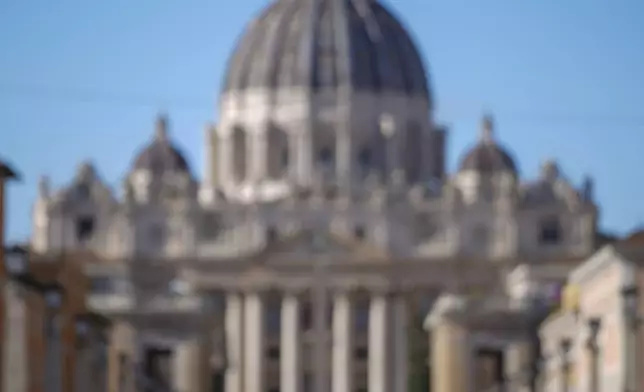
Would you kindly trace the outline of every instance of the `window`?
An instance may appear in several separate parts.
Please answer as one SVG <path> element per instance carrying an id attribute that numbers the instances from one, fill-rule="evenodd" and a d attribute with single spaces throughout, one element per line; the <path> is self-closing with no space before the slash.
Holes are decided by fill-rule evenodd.
<path id="1" fill-rule="evenodd" d="M 112 280 L 107 277 L 93 277 L 90 281 L 90 290 L 94 293 L 107 293 L 111 291 L 113 287 Z"/>
<path id="2" fill-rule="evenodd" d="M 267 356 L 271 359 L 275 360 L 279 360 L 280 358 L 280 348 L 277 346 L 269 346 L 267 350 Z"/>
<path id="3" fill-rule="evenodd" d="M 357 347 L 355 350 L 354 355 L 355 359 L 362 360 L 364 360 L 368 358 L 368 348 L 366 347 Z"/>
<path id="4" fill-rule="evenodd" d="M 241 181 L 245 179 L 247 174 L 247 145 L 246 134 L 243 128 L 236 126 L 238 127 L 234 127 L 232 140 L 233 148 L 233 170 L 236 181 Z"/>
<path id="5" fill-rule="evenodd" d="M 325 166 L 330 166 L 333 164 L 334 158 L 333 150 L 329 147 L 325 147 L 321 148 L 318 154 L 318 162 Z"/>
<path id="6" fill-rule="evenodd" d="M 412 123 L 407 127 L 405 134 L 403 155 L 406 175 L 406 178 L 409 183 L 413 183 L 418 182 L 421 178 L 421 174 L 423 158 L 423 142 L 424 144 L 422 128 L 417 123 Z"/>
<path id="7" fill-rule="evenodd" d="M 308 373 L 305 373 L 303 379 L 303 386 L 304 391 L 309 392 L 313 391 L 313 378 L 312 374 Z"/>
<path id="8" fill-rule="evenodd" d="M 365 238 L 366 234 L 364 227 L 360 226 L 356 226 L 354 230 L 354 235 L 356 239 L 362 240 Z"/>
<path id="9" fill-rule="evenodd" d="M 482 224 L 475 227 L 472 232 L 472 239 L 476 247 L 482 247 L 487 245 L 489 241 L 489 233 L 488 228 Z"/>
<path id="10" fill-rule="evenodd" d="M 280 157 L 280 160 L 282 168 L 287 168 L 289 163 L 289 152 L 288 147 L 286 147 L 282 149 Z"/>
<path id="11" fill-rule="evenodd" d="M 75 192 L 76 196 L 79 201 L 85 201 L 89 199 L 90 195 L 90 189 L 88 185 L 84 183 L 77 185 Z"/>
<path id="12" fill-rule="evenodd" d="M 363 306 L 357 306 L 355 314 L 355 326 L 357 331 L 364 331 L 368 330 L 369 320 L 369 307 L 368 302 L 364 304 L 360 304 Z"/>
<path id="13" fill-rule="evenodd" d="M 358 158 L 358 162 L 360 169 L 364 171 L 368 171 L 372 163 L 373 155 L 371 149 L 367 148 L 368 147 L 364 147 L 359 151 Z"/>
<path id="14" fill-rule="evenodd" d="M 209 212 L 202 215 L 201 234 L 202 239 L 212 239 L 216 238 L 219 233 L 220 229 L 220 225 L 219 216 L 215 213 Z"/>
<path id="15" fill-rule="evenodd" d="M 289 163 L 289 141 L 287 133 L 282 129 L 273 124 L 269 126 L 267 134 L 267 173 L 269 178 L 274 179 L 278 179 L 284 175 Z"/>
<path id="16" fill-rule="evenodd" d="M 542 245 L 554 245 L 558 244 L 561 240 L 561 228 L 558 219 L 548 219 L 541 223 L 539 230 L 539 243 Z"/>
<path id="17" fill-rule="evenodd" d="M 94 230 L 94 221 L 93 217 L 85 216 L 86 217 L 81 217 L 76 220 L 76 236 L 79 242 L 84 243 L 91 238 Z"/>
<path id="18" fill-rule="evenodd" d="M 268 332 L 273 333 L 279 332 L 281 327 L 281 307 L 279 303 L 270 303 L 266 310 L 266 328 Z"/>
<path id="19" fill-rule="evenodd" d="M 153 246 L 159 246 L 163 244 L 165 240 L 165 228 L 160 224 L 154 224 L 149 227 L 148 235 L 150 244 Z"/>
<path id="20" fill-rule="evenodd" d="M 306 304 L 302 307 L 301 316 L 300 314 L 301 320 L 301 326 L 302 330 L 307 331 L 312 328 L 312 308 L 310 304 Z"/>
<path id="21" fill-rule="evenodd" d="M 272 243 L 276 241 L 278 236 L 277 230 L 273 227 L 268 227 L 266 231 L 266 242 L 268 243 Z"/>

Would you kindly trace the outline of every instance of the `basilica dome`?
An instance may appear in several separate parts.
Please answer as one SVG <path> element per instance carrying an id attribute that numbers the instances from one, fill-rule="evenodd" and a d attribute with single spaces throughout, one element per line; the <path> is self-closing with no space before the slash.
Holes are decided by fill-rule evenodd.
<path id="1" fill-rule="evenodd" d="M 431 97 L 425 70 L 421 56 L 408 32 L 397 18 L 376 0 L 277 0 L 268 7 L 247 27 L 231 57 L 223 85 L 224 93 L 261 89 L 268 90 L 280 90 L 284 88 L 297 88 L 314 93 L 336 90 L 345 87 L 352 91 L 422 98 L 431 104 Z"/>

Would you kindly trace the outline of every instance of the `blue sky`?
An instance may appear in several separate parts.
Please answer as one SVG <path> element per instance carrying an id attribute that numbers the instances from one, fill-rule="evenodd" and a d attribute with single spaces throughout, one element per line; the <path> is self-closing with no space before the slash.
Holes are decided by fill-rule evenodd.
<path id="1" fill-rule="evenodd" d="M 48 174 L 54 185 L 65 185 L 82 159 L 93 159 L 105 181 L 118 187 L 137 150 L 151 137 L 154 118 L 159 109 L 170 113 L 173 137 L 188 154 L 195 171 L 200 174 L 203 158 L 203 125 L 217 119 L 217 97 L 227 58 L 245 24 L 268 0 L 217 1 L 213 0 L 111 0 L 106 2 L 71 0 L 0 0 L 0 156 L 21 170 L 25 181 L 10 188 L 9 240 L 26 239 L 30 232 L 30 213 L 40 174 Z M 436 118 L 451 127 L 449 157 L 451 169 L 455 167 L 461 153 L 476 140 L 480 115 L 487 110 L 495 114 L 499 139 L 515 153 L 523 177 L 535 177 L 543 158 L 557 158 L 565 175 L 578 184 L 585 173 L 594 175 L 603 227 L 623 233 L 644 222 L 644 29 L 644 3 L 640 0 L 550 0 L 528 1 L 504 0 L 391 0 L 387 2 L 413 32 L 424 56 L 438 103 Z"/>

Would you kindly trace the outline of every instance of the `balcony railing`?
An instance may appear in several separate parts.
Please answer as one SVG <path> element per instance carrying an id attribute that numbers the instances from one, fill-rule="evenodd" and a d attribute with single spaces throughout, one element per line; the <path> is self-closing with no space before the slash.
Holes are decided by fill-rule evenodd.
<path id="1" fill-rule="evenodd" d="M 197 296 L 158 295 L 143 299 L 136 300 L 134 295 L 123 293 L 98 293 L 89 295 L 87 300 L 87 304 L 90 309 L 106 313 L 115 312 L 119 312 L 136 311 L 144 313 L 184 312 L 195 312 L 200 310 L 204 303 L 203 299 Z"/>
<path id="2" fill-rule="evenodd" d="M 96 294 L 90 294 L 87 300 L 87 306 L 91 309 L 100 312 L 104 312 L 106 313 L 118 311 L 126 311 L 131 310 L 134 306 L 133 297 L 127 294 L 113 293 L 98 293 Z"/>
<path id="3" fill-rule="evenodd" d="M 164 295 L 160 295 L 149 299 L 145 300 L 138 304 L 139 309 L 145 312 L 193 312 L 201 310 L 204 301 L 199 296 L 184 296 Z"/>

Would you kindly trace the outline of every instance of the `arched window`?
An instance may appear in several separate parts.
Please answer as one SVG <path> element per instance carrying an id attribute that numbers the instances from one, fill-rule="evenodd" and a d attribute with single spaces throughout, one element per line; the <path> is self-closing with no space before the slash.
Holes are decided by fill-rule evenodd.
<path id="1" fill-rule="evenodd" d="M 367 176 L 373 169 L 373 152 L 370 147 L 364 146 L 358 152 L 357 160 L 359 172 L 362 178 Z"/>
<path id="2" fill-rule="evenodd" d="M 335 130 L 331 125 L 325 124 L 327 125 L 320 125 L 313 134 L 314 167 L 319 173 L 323 173 L 325 176 L 331 174 L 335 171 L 336 159 L 336 142 L 337 142 Z"/>
<path id="3" fill-rule="evenodd" d="M 373 154 L 372 163 L 373 169 L 383 180 L 387 178 L 387 174 L 389 163 L 387 162 L 388 158 L 388 141 L 378 129 L 374 134 L 372 141 L 372 146 Z"/>
<path id="4" fill-rule="evenodd" d="M 247 175 L 247 137 L 243 128 L 236 126 L 233 131 L 233 172 L 236 181 L 243 181 Z"/>
<path id="5" fill-rule="evenodd" d="M 335 159 L 335 153 L 333 148 L 329 146 L 323 146 L 318 150 L 317 157 L 317 162 L 318 166 L 325 170 L 330 170 L 334 167 Z"/>
<path id="6" fill-rule="evenodd" d="M 407 128 L 404 137 L 404 149 L 402 154 L 407 183 L 415 183 L 421 180 L 423 161 L 423 137 L 422 130 L 419 124 L 415 123 L 411 123 Z"/>
<path id="7" fill-rule="evenodd" d="M 267 139 L 268 152 L 267 156 L 268 164 L 268 177 L 272 179 L 278 179 L 282 177 L 287 173 L 289 162 L 288 136 L 284 130 L 276 126 L 271 125 L 268 130 Z"/>
<path id="8" fill-rule="evenodd" d="M 562 231 L 560 221 L 555 217 L 548 217 L 540 222 L 539 232 L 539 236 L 538 240 L 540 245 L 556 245 L 560 243 L 562 239 Z"/>

